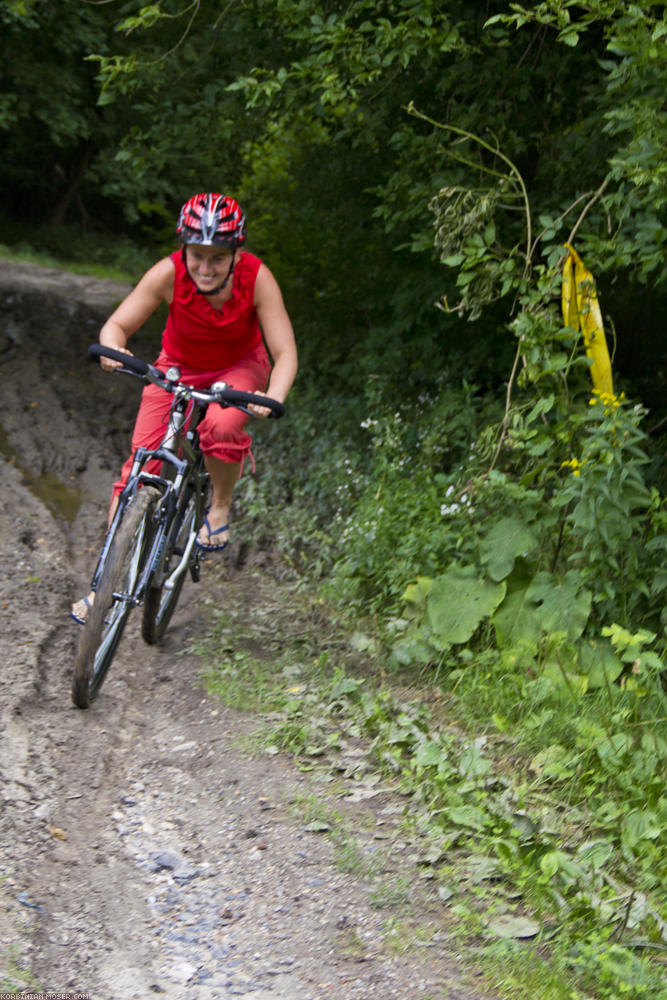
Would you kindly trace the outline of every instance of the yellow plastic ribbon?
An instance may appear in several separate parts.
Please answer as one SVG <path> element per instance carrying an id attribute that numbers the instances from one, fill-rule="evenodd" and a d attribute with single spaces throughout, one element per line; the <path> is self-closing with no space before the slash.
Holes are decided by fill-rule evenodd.
<path id="1" fill-rule="evenodd" d="M 562 282 L 562 308 L 564 324 L 582 334 L 587 356 L 592 359 L 591 376 L 594 388 L 600 392 L 613 395 L 613 383 L 611 365 L 600 309 L 593 277 L 574 248 L 566 243 L 568 254 L 563 265 Z"/>

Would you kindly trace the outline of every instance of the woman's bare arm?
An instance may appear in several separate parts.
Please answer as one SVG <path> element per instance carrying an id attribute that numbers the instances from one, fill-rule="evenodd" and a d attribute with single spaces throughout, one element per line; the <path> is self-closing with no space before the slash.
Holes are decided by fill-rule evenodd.
<path id="1" fill-rule="evenodd" d="M 255 305 L 265 341 L 273 362 L 273 366 L 266 394 L 275 399 L 284 402 L 294 381 L 298 368 L 297 350 L 292 326 L 277 282 L 270 270 L 263 263 L 258 273 L 255 286 Z"/>
<path id="2" fill-rule="evenodd" d="M 102 345 L 113 348 L 124 353 L 131 353 L 126 346 L 130 337 L 156 310 L 162 302 L 170 302 L 173 295 L 174 276 L 175 270 L 173 262 L 170 258 L 164 258 L 147 271 L 136 286 L 121 303 L 100 329 L 99 341 Z M 102 367 L 109 371 L 119 367 L 121 363 L 102 357 L 101 362 Z"/>

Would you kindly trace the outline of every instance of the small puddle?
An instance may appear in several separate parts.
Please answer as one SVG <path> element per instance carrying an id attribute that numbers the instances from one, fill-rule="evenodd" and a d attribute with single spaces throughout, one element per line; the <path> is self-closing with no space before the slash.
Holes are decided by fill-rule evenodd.
<path id="1" fill-rule="evenodd" d="M 82 501 L 82 496 L 79 490 L 68 486 L 53 473 L 36 474 L 22 465 L 16 453 L 12 448 L 2 425 L 0 423 L 0 453 L 10 460 L 21 473 L 25 480 L 28 487 L 35 497 L 42 501 L 55 517 L 69 521 L 74 521 Z"/>

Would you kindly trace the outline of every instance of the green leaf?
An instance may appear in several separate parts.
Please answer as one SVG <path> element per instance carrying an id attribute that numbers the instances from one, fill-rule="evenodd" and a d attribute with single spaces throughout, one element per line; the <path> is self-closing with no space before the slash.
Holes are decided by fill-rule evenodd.
<path id="1" fill-rule="evenodd" d="M 506 587 L 504 583 L 495 584 L 479 578 L 475 566 L 462 567 L 455 563 L 445 574 L 434 579 L 428 601 L 427 607 L 429 619 L 434 630 L 441 639 L 453 643 L 463 643 L 469 640 L 483 619 L 492 614 L 505 595 Z"/>
<path id="2" fill-rule="evenodd" d="M 450 820 L 453 823 L 458 826 L 468 827 L 472 829 L 481 830 L 488 824 L 488 818 L 485 812 L 481 809 L 471 806 L 456 806 L 447 808 L 443 812 Z"/>
<path id="3" fill-rule="evenodd" d="M 571 776 L 574 770 L 575 763 L 572 759 L 572 754 L 559 744 L 552 744 L 538 753 L 530 762 L 530 769 L 538 774 L 561 779 Z"/>
<path id="4" fill-rule="evenodd" d="M 550 880 L 559 870 L 561 866 L 560 862 L 561 856 L 561 852 L 554 850 L 548 852 L 542 856 L 539 863 L 540 869 L 545 878 Z"/>
<path id="5" fill-rule="evenodd" d="M 546 663 L 544 667 L 541 680 L 546 681 L 551 685 L 553 694 L 561 700 L 567 700 L 580 697 L 588 691 L 588 676 L 575 673 L 567 669 L 558 660 L 551 660 Z"/>
<path id="6" fill-rule="evenodd" d="M 537 611 L 537 604 L 527 598 L 528 587 L 532 581 L 533 575 L 528 566 L 519 560 L 507 582 L 507 592 L 505 598 L 494 613 L 491 620 L 495 630 L 497 643 L 500 648 L 506 648 L 515 645 L 520 645 L 536 654 L 538 641 L 540 634 L 540 621 Z"/>
<path id="7" fill-rule="evenodd" d="M 649 810 L 633 810 L 623 820 L 621 826 L 621 836 L 624 844 L 633 849 L 643 840 L 657 840 L 662 832 L 662 827 L 656 814 Z"/>
<path id="8" fill-rule="evenodd" d="M 525 418 L 525 425 L 528 427 L 537 417 L 550 411 L 553 407 L 555 400 L 554 394 L 550 394 L 545 397 L 538 400 L 538 401 L 532 408 Z"/>
<path id="9" fill-rule="evenodd" d="M 360 686 L 364 685 L 362 680 L 346 676 L 342 676 L 332 685 L 331 694 L 334 698 L 356 694 Z"/>
<path id="10" fill-rule="evenodd" d="M 614 773 L 625 767 L 627 756 L 630 752 L 632 748 L 632 742 L 630 737 L 624 733 L 617 733 L 600 742 L 596 747 L 596 751 L 603 766 L 609 773 Z"/>
<path id="11" fill-rule="evenodd" d="M 582 635 L 591 611 L 592 595 L 588 590 L 580 589 L 580 579 L 578 573 L 571 573 L 562 578 L 543 572 L 537 574 L 528 589 L 526 597 L 540 605 L 539 611 L 542 630 L 546 632 L 564 632 L 570 641 L 574 641 Z"/>
<path id="12" fill-rule="evenodd" d="M 577 859 L 585 865 L 597 871 L 601 870 L 612 855 L 614 850 L 614 847 L 611 841 L 600 839 L 583 842 L 579 847 L 577 853 Z"/>
<path id="13" fill-rule="evenodd" d="M 459 765 L 459 770 L 461 775 L 465 778 L 470 778 L 481 777 L 488 773 L 491 769 L 491 765 L 490 761 L 483 757 L 481 749 L 477 742 L 476 742 L 462 750 Z"/>
<path id="14" fill-rule="evenodd" d="M 437 766 L 443 754 L 441 746 L 432 740 L 425 739 L 418 744 L 414 759 L 416 764 L 423 767 L 428 766 Z"/>
<path id="15" fill-rule="evenodd" d="M 598 689 L 612 684 L 622 673 L 624 666 L 622 662 L 607 644 L 596 642 L 582 643 L 579 649 L 579 665 L 588 678 L 588 685 L 590 690 Z"/>
<path id="16" fill-rule="evenodd" d="M 418 577 L 414 583 L 408 585 L 402 596 L 403 600 L 422 607 L 431 589 L 432 583 L 431 578 L 425 577 Z"/>
<path id="17" fill-rule="evenodd" d="M 535 530 L 518 517 L 505 517 L 496 523 L 482 540 L 480 544 L 480 557 L 482 564 L 486 565 L 491 579 L 496 582 L 505 579 L 512 571 L 516 557 L 530 552 L 538 545 L 538 537 Z"/>
<path id="18" fill-rule="evenodd" d="M 115 92 L 108 90 L 102 90 L 99 95 L 97 102 L 97 106 L 102 107 L 110 105 L 115 102 L 117 95 Z"/>
<path id="19" fill-rule="evenodd" d="M 490 920 L 487 926 L 490 933 L 497 937 L 508 939 L 522 939 L 535 937 L 540 932 L 540 924 L 530 918 L 518 915 L 510 914 L 504 914 Z"/>
<path id="20" fill-rule="evenodd" d="M 579 38 L 576 28 L 572 27 L 567 29 L 559 34 L 558 39 L 570 47 L 574 47 L 578 44 Z"/>
<path id="21" fill-rule="evenodd" d="M 528 587 L 523 587 L 508 594 L 491 618 L 495 631 L 497 644 L 501 648 L 506 648 L 518 644 L 533 646 L 535 654 L 541 629 L 536 603 L 527 598 Z"/>

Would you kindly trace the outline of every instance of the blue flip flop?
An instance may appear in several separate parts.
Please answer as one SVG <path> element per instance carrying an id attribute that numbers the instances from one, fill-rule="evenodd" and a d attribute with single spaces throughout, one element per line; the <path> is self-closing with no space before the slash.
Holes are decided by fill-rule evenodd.
<path id="1" fill-rule="evenodd" d="M 72 610 L 70 617 L 78 624 L 84 626 L 86 623 L 87 618 L 82 618 L 74 613 Z M 84 604 L 86 608 L 90 610 L 92 606 L 87 597 L 85 596 L 81 599 Z"/>
<path id="2" fill-rule="evenodd" d="M 195 546 L 199 549 L 207 552 L 222 551 L 228 546 L 229 542 L 227 541 L 220 545 L 210 544 L 206 544 L 200 541 L 199 536 L 195 541 Z M 229 524 L 226 524 L 217 529 L 212 530 L 207 516 L 205 516 L 203 525 L 208 531 L 209 538 L 229 530 Z"/>

